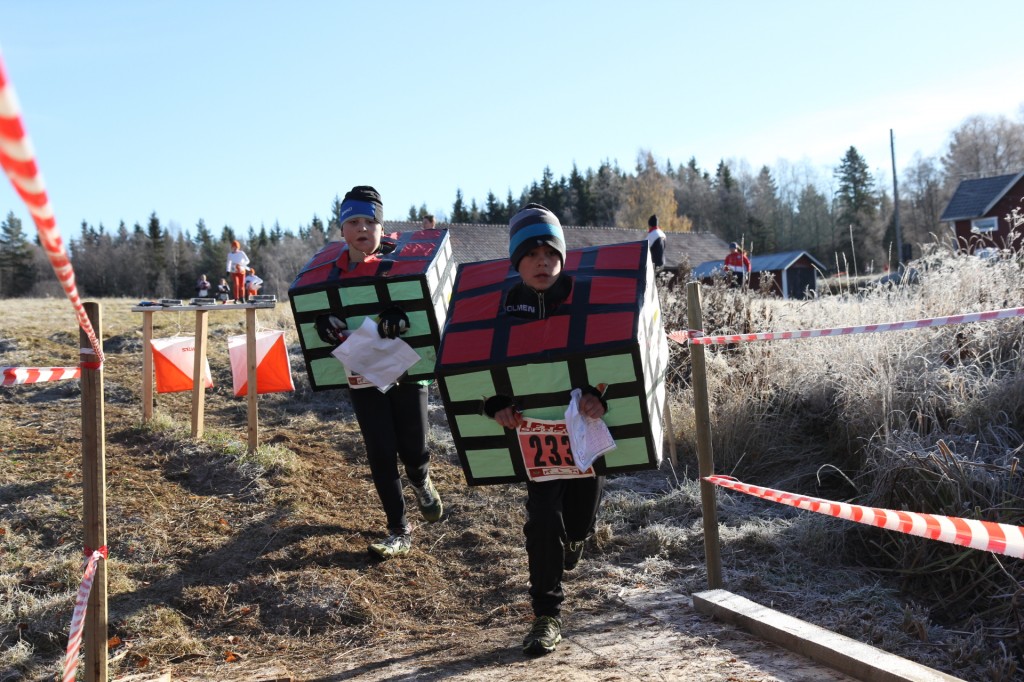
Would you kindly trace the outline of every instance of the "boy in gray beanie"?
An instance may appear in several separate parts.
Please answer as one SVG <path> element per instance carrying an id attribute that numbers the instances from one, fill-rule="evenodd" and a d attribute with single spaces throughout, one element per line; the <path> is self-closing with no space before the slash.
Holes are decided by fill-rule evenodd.
<path id="1" fill-rule="evenodd" d="M 524 528 L 528 558 L 531 604 L 536 618 L 523 642 L 523 652 L 529 655 L 541 655 L 553 651 L 561 640 L 560 610 L 564 595 L 561 584 L 563 572 L 575 568 L 582 556 L 585 540 L 593 534 L 604 484 L 603 475 L 555 480 L 527 482 L 527 518 Z M 506 296 L 504 308 L 506 315 L 542 321 L 555 313 L 572 291 L 573 279 L 562 272 L 567 252 L 561 224 L 551 211 L 539 204 L 528 204 L 510 220 L 509 256 L 522 281 L 511 288 Z M 524 421 L 513 396 L 497 395 L 485 400 L 484 411 L 506 429 L 514 430 Z M 607 405 L 597 388 L 585 386 L 579 404 L 580 413 L 598 419 L 606 413 Z"/>

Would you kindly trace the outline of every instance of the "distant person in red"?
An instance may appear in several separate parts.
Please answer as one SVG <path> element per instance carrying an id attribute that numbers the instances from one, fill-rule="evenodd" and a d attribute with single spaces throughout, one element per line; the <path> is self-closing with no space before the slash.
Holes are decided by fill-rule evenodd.
<path id="1" fill-rule="evenodd" d="M 752 268 L 751 262 L 745 253 L 735 241 L 729 244 L 730 252 L 725 258 L 724 264 L 727 272 L 731 273 L 731 287 L 742 288 L 747 281 Z"/>
<path id="2" fill-rule="evenodd" d="M 244 282 L 249 263 L 249 259 L 245 252 L 240 249 L 240 244 L 237 240 L 231 241 L 231 250 L 227 256 L 226 271 L 233 285 L 233 294 L 235 302 L 243 302 L 246 297 L 245 286 Z"/>

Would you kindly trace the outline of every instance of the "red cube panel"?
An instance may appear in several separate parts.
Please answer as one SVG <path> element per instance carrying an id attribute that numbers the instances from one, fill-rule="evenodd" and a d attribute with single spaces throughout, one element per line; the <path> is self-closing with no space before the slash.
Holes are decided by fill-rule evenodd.
<path id="1" fill-rule="evenodd" d="M 632 338 L 634 322 L 637 314 L 633 312 L 615 312 L 596 314 L 588 316 L 586 324 L 585 341 L 586 345 L 597 344 L 615 341 L 627 341 Z"/>

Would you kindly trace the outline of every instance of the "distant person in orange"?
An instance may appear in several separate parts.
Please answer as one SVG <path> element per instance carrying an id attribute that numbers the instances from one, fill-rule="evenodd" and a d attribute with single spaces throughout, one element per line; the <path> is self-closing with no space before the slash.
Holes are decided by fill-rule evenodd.
<path id="1" fill-rule="evenodd" d="M 726 271 L 731 273 L 731 286 L 735 288 L 741 288 L 748 283 L 748 278 L 752 268 L 751 262 L 743 249 L 735 241 L 729 244 L 730 252 L 725 258 L 724 263 Z"/>
<path id="2" fill-rule="evenodd" d="M 253 268 L 249 268 L 248 273 L 245 277 L 245 284 L 247 300 L 251 300 L 253 296 L 257 295 L 263 283 L 263 280 L 257 276 Z"/>
<path id="3" fill-rule="evenodd" d="M 235 302 L 243 302 L 245 298 L 245 286 L 244 282 L 249 263 L 249 259 L 245 252 L 241 250 L 239 241 L 235 240 L 231 242 L 231 249 L 227 256 L 226 269 L 228 277 L 233 285 L 233 294 Z"/>

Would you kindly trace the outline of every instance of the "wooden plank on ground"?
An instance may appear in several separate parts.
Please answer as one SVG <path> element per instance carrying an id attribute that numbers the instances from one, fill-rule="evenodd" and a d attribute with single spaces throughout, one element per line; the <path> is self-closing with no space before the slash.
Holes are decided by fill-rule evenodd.
<path id="1" fill-rule="evenodd" d="M 699 612 L 741 627 L 763 639 L 779 645 L 857 679 L 873 682 L 965 682 L 959 678 L 922 665 L 776 611 L 722 589 L 713 589 L 692 595 L 694 608 Z"/>

